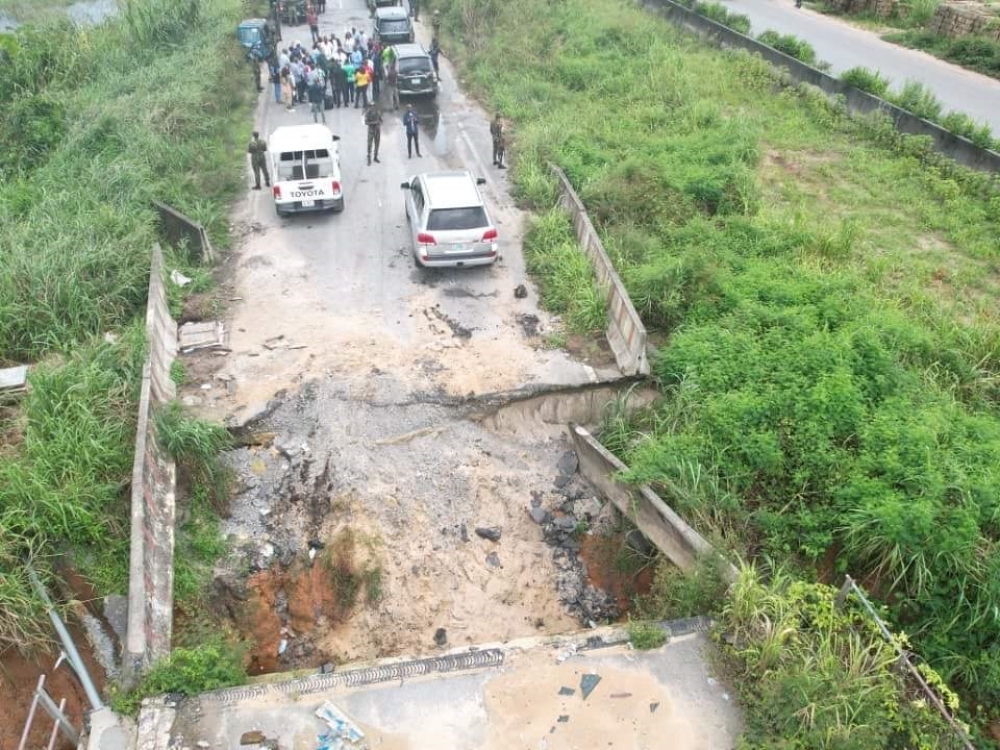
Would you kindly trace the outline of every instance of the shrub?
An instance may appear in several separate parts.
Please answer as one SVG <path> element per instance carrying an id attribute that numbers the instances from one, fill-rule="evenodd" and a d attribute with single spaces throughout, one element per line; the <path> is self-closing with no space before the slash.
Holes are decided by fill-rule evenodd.
<path id="1" fill-rule="evenodd" d="M 941 103 L 931 91 L 922 84 L 916 81 L 907 81 L 899 93 L 890 95 L 889 99 L 899 107 L 921 118 L 934 122 L 939 120 L 943 108 Z"/>
<path id="2" fill-rule="evenodd" d="M 667 633 L 657 623 L 635 620 L 630 618 L 627 625 L 628 632 L 631 644 L 638 650 L 650 650 L 658 648 L 665 644 L 667 640 Z"/>
<path id="3" fill-rule="evenodd" d="M 131 691 L 117 694 L 111 703 L 116 711 L 129 715 L 135 714 L 144 698 L 169 693 L 175 693 L 190 696 L 225 687 L 242 684 L 246 681 L 243 650 L 219 635 L 195 647 L 174 649 L 168 658 L 153 665 L 138 687 Z"/>
<path id="4" fill-rule="evenodd" d="M 693 8 L 696 12 L 741 34 L 748 35 L 751 29 L 751 22 L 748 16 L 730 12 L 723 3 L 713 2 L 696 2 Z"/>
<path id="5" fill-rule="evenodd" d="M 909 747 L 958 748 L 962 746 L 943 718 L 925 700 L 911 700 L 911 687 L 896 670 L 896 649 L 885 641 L 869 616 L 848 606 L 840 612 L 833 606 L 837 591 L 833 587 L 796 581 L 781 571 L 774 571 L 767 583 L 753 566 L 743 568 L 719 619 L 724 651 L 730 658 L 743 698 L 745 729 L 742 746 L 752 750 L 782 747 L 863 749 Z M 946 701 L 954 697 L 947 691 Z"/>
<path id="6" fill-rule="evenodd" d="M 760 34 L 757 38 L 760 42 L 809 65 L 815 65 L 817 58 L 814 48 L 807 42 L 791 34 L 782 34 L 770 29 Z"/>
<path id="7" fill-rule="evenodd" d="M 862 67 L 855 67 L 845 71 L 841 74 L 840 79 L 846 83 L 875 96 L 884 97 L 889 87 L 889 81 L 878 72 Z"/>

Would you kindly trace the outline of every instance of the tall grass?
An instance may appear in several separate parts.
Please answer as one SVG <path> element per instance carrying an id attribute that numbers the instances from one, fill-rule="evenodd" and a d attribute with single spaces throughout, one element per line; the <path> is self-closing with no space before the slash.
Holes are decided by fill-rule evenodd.
<path id="1" fill-rule="evenodd" d="M 225 206 L 241 185 L 242 151 L 234 146 L 246 136 L 250 88 L 230 32 L 243 13 L 238 0 L 203 3 L 193 0 L 132 0 L 118 17 L 97 28 L 80 29 L 58 21 L 0 36 L 0 140 L 5 145 L 0 160 L 0 364 L 31 362 L 30 389 L 15 420 L 4 424 L 6 449 L 0 473 L 0 647 L 29 648 L 46 634 L 33 595 L 19 571 L 29 555 L 43 563 L 53 554 L 66 552 L 102 593 L 124 590 L 127 572 L 127 518 L 138 384 L 144 354 L 142 326 L 150 249 L 157 236 L 151 197 L 210 218 L 209 229 L 217 243 L 226 244 Z"/>
<path id="2" fill-rule="evenodd" d="M 1000 540 L 996 497 L 1000 497 L 1000 324 L 994 306 L 1000 262 L 1000 201 L 990 180 L 936 160 L 929 148 L 901 137 L 884 121 L 858 122 L 820 95 L 789 87 L 758 57 L 711 49 L 624 1 L 572 0 L 552 4 L 515 0 L 491 7 L 495 37 L 468 58 L 453 44 L 468 80 L 515 122 L 515 180 L 521 191 L 545 196 L 539 178 L 548 159 L 564 168 L 583 199 L 647 325 L 666 342 L 652 366 L 664 398 L 627 430 L 617 425 L 615 442 L 632 469 L 631 479 L 655 484 L 692 519 L 710 524 L 752 555 L 771 554 L 814 576 L 822 561 L 870 580 L 899 626 L 914 634 L 914 647 L 974 702 L 1000 700 L 1000 621 L 983 614 L 1000 608 L 1000 592 L 990 577 Z M 577 261 L 568 257 L 533 267 L 546 291 Z M 463 33 L 459 9 L 478 0 L 441 0 L 449 34 Z M 559 218 L 545 217 L 542 224 L 557 237 Z M 912 87 L 907 96 L 917 105 L 929 103 Z"/>

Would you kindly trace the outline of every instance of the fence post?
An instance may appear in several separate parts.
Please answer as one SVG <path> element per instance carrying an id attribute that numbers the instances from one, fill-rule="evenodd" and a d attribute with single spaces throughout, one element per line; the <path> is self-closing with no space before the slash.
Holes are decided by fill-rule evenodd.
<path id="1" fill-rule="evenodd" d="M 842 609 L 848 595 L 853 587 L 854 583 L 850 576 L 846 575 L 843 583 L 835 599 L 835 609 Z"/>

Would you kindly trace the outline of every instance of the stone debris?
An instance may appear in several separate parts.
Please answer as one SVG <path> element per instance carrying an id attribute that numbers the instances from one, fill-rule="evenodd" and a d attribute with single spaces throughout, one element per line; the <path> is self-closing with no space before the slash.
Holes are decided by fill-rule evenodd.
<path id="1" fill-rule="evenodd" d="M 514 294 L 515 298 L 522 299 L 526 298 L 528 295 L 528 290 L 524 284 L 519 284 L 514 290 Z"/>
<path id="2" fill-rule="evenodd" d="M 557 720 L 558 723 L 567 723 L 569 720 L 569 715 L 560 715 Z"/>
<path id="3" fill-rule="evenodd" d="M 570 696 L 574 695 L 576 691 L 574 688 L 564 686 L 560 688 L 558 694 L 565 696 Z"/>
<path id="4" fill-rule="evenodd" d="M 442 627 L 436 630 L 433 639 L 436 646 L 442 647 L 447 644 L 447 634 L 446 629 Z"/>
<path id="5" fill-rule="evenodd" d="M 501 567 L 501 563 L 498 555 L 495 551 L 489 553 L 486 558 L 486 564 L 491 567 L 496 568 Z"/>
<path id="6" fill-rule="evenodd" d="M 254 730 L 252 731 L 244 732 L 240 738 L 240 745 L 258 745 L 264 742 L 266 738 L 264 734 L 258 730 Z"/>
<path id="7" fill-rule="evenodd" d="M 484 539 L 494 542 L 499 542 L 502 535 L 502 530 L 498 527 L 477 527 L 475 530 L 476 535 Z"/>
<path id="8" fill-rule="evenodd" d="M 653 702 L 648 705 L 650 706 L 649 707 L 650 713 L 655 713 L 655 712 L 661 704 L 658 702 Z"/>

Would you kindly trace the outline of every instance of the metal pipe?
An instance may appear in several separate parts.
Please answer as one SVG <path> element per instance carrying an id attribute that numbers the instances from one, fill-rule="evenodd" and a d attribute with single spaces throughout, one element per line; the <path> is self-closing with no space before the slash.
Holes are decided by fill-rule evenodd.
<path id="1" fill-rule="evenodd" d="M 58 721 L 54 721 L 47 747 L 47 750 L 53 750 L 55 742 L 60 726 Z M 62 698 L 58 708 L 60 713 L 63 713 L 67 699 Z"/>
<path id="2" fill-rule="evenodd" d="M 43 687 L 45 679 L 45 673 L 40 676 L 27 718 L 17 750 L 24 750 L 36 710 L 38 701 L 37 694 Z"/>
<path id="3" fill-rule="evenodd" d="M 64 733 L 70 740 L 73 745 L 79 745 L 79 733 L 44 689 L 36 690 L 36 696 L 43 707 L 56 722 L 56 725 L 62 729 Z"/>
<path id="4" fill-rule="evenodd" d="M 67 629 L 56 611 L 52 602 L 32 566 L 27 566 L 28 575 L 36 591 L 44 603 L 54 627 L 62 642 L 65 650 L 73 669 L 80 681 L 93 710 L 97 710 L 103 707 L 103 703 L 97 690 Z"/>

